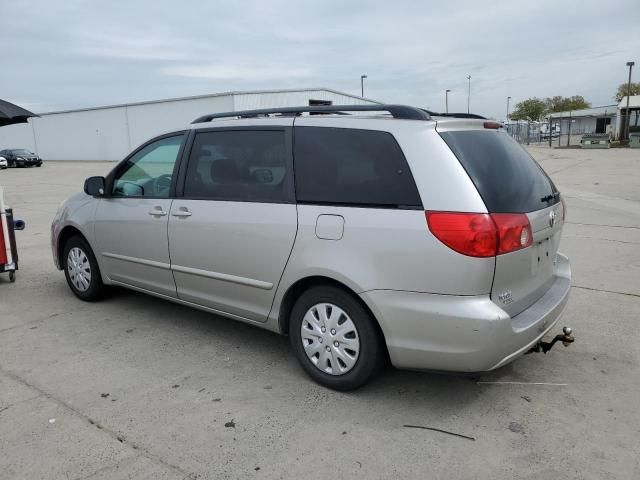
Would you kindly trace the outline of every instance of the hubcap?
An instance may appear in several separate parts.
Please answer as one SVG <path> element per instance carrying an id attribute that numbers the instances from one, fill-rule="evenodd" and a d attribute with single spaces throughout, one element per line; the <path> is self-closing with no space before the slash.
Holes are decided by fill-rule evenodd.
<path id="1" fill-rule="evenodd" d="M 91 268 L 89 260 L 86 254 L 79 247 L 74 247 L 69 252 L 67 260 L 67 268 L 71 282 L 76 289 L 81 292 L 85 292 L 89 287 L 91 283 Z"/>
<path id="2" fill-rule="evenodd" d="M 310 361 L 320 370 L 330 375 L 342 375 L 350 371 L 355 365 L 359 355 L 360 345 L 358 333 L 355 325 L 346 312 L 339 307 L 330 303 L 320 303 L 313 306 L 308 310 L 303 319 L 300 333 L 305 352 Z"/>

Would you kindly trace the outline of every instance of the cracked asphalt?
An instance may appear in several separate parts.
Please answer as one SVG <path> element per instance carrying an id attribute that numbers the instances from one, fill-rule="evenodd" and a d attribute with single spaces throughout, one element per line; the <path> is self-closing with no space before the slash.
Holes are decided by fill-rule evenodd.
<path id="1" fill-rule="evenodd" d="M 529 148 L 553 178 L 568 202 L 568 219 L 560 249 L 572 260 L 574 288 L 561 325 L 573 326 L 577 341 L 568 348 L 557 347 L 547 354 L 529 355 L 502 369 L 477 377 L 440 375 L 388 369 L 373 383 L 353 393 L 338 393 L 317 386 L 304 375 L 289 352 L 286 339 L 256 328 L 129 291 L 117 290 L 101 303 L 84 304 L 71 295 L 62 276 L 53 266 L 49 246 L 49 224 L 62 199 L 81 189 L 84 177 L 106 173 L 112 164 L 97 162 L 49 162 L 43 168 L 0 170 L 0 183 L 17 216 L 27 221 L 27 230 L 17 233 L 21 260 L 16 284 L 0 276 L 0 479 L 98 479 L 351 478 L 640 479 L 640 415 L 636 406 L 640 393 L 640 150 L 550 150 L 544 147 Z"/>

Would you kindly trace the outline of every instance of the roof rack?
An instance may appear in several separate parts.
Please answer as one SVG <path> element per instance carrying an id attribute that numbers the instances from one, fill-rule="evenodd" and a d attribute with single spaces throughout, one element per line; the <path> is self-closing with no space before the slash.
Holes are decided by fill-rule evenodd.
<path id="1" fill-rule="evenodd" d="M 272 115 L 300 115 L 303 113 L 332 113 L 343 114 L 346 112 L 374 112 L 385 111 L 391 114 L 393 118 L 397 119 L 420 120 L 431 120 L 430 114 L 425 110 L 414 107 L 402 105 L 333 105 L 329 106 L 318 106 L 286 107 L 240 111 L 221 113 L 217 113 L 201 116 L 191 123 L 198 123 L 209 122 L 214 119 L 239 117 L 242 118 L 249 118 Z"/>
<path id="2" fill-rule="evenodd" d="M 486 119 L 486 117 L 477 114 L 465 113 L 439 113 L 430 111 L 425 109 L 420 109 L 422 110 L 432 117 L 446 117 L 457 118 L 480 119 Z"/>

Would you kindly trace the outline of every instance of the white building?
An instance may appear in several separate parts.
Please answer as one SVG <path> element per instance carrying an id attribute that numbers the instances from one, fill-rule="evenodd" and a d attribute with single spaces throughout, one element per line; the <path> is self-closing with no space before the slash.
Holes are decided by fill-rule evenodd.
<path id="1" fill-rule="evenodd" d="M 629 108 L 627 112 L 627 96 L 623 97 L 618 105 L 620 113 L 617 120 L 617 132 L 619 133 L 618 138 L 625 136 L 624 127 L 626 127 L 626 116 L 629 115 L 629 128 L 630 132 L 635 132 L 640 131 L 640 95 L 629 96 Z"/>
<path id="2" fill-rule="evenodd" d="M 618 113 L 618 107 L 616 104 L 608 105 L 571 111 L 559 112 L 555 112 L 548 115 L 552 120 L 555 130 L 559 128 L 559 132 L 564 135 L 570 131 L 572 135 L 578 135 L 594 133 L 611 133 L 615 136 Z"/>
<path id="3" fill-rule="evenodd" d="M 154 136 L 173 130 L 184 128 L 197 117 L 211 113 L 278 107 L 303 106 L 318 104 L 371 104 L 379 102 L 325 88 L 232 92 L 197 96 L 55 112 L 39 113 L 40 117 L 30 119 L 28 123 L 0 128 L 0 150 L 6 148 L 28 148 L 47 160 L 120 160 L 136 147 Z"/>

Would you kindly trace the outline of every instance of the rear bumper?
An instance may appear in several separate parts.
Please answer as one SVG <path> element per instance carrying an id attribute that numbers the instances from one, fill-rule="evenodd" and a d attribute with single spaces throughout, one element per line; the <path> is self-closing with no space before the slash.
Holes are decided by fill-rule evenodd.
<path id="1" fill-rule="evenodd" d="M 373 311 L 379 321 L 384 334 L 393 366 L 401 368 L 444 371 L 475 372 L 492 370 L 507 364 L 525 353 L 555 326 L 567 303 L 570 290 L 571 269 L 567 257 L 557 253 L 553 280 L 550 287 L 540 299 L 518 315 L 511 317 L 487 296 L 467 296 L 439 295 L 413 292 L 376 290 L 362 293 L 361 297 Z"/>

